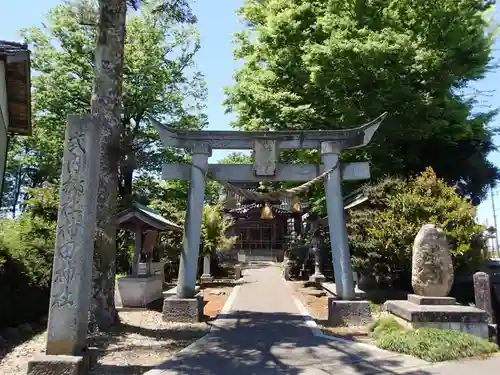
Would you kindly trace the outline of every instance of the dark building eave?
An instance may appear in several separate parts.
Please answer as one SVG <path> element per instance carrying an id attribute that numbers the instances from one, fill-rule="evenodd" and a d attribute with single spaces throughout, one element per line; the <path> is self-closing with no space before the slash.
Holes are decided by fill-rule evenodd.
<path id="1" fill-rule="evenodd" d="M 6 81 L 7 91 L 8 113 L 9 120 L 8 133 L 13 134 L 28 136 L 32 134 L 31 111 L 31 67 L 30 52 L 26 44 L 12 42 L 0 40 L 0 60 L 5 62 Z"/>

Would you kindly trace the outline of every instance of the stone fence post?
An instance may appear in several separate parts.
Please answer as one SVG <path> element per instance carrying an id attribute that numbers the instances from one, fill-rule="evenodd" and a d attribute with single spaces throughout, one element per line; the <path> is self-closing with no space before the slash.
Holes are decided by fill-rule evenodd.
<path id="1" fill-rule="evenodd" d="M 492 291 L 490 277 L 487 273 L 483 272 L 476 272 L 473 276 L 474 289 L 475 303 L 476 307 L 487 312 L 488 316 L 488 323 L 492 324 L 495 323 L 495 315 L 493 310 L 492 297 Z"/>

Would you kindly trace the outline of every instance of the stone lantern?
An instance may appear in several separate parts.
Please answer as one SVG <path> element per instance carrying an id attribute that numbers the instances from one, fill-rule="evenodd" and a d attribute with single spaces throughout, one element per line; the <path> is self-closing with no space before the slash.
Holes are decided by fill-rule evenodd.
<path id="1" fill-rule="evenodd" d="M 310 281 L 317 283 L 320 283 L 324 281 L 326 277 L 322 274 L 321 267 L 321 251 L 324 243 L 324 239 L 320 229 L 320 219 L 318 215 L 312 212 L 307 218 L 309 229 L 309 234 L 312 237 L 310 250 L 314 257 L 315 270 L 314 274 L 310 276 Z"/>

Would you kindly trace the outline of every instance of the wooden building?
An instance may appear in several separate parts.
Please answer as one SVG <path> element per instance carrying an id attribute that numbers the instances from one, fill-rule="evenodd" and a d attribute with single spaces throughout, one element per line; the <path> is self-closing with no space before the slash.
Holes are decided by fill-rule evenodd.
<path id="1" fill-rule="evenodd" d="M 31 90 L 30 77 L 30 53 L 26 44 L 22 44 L 0 40 L 0 199 L 2 195 L 2 190 L 8 146 L 8 139 L 10 135 L 22 135 L 27 136 L 31 135 L 31 99 L 30 94 Z"/>
<path id="2" fill-rule="evenodd" d="M 258 260 L 282 260 L 288 236 L 293 232 L 299 232 L 301 224 L 301 212 L 295 212 L 291 207 L 291 203 L 289 199 L 265 203 L 246 200 L 242 197 L 226 190 L 224 212 L 231 216 L 235 223 L 229 231 L 229 235 L 238 237 L 233 249 L 239 254 L 245 254 L 247 259 Z M 255 191 L 259 190 L 258 183 L 243 183 L 236 186 L 246 189 Z M 271 217 L 262 218 L 263 209 L 266 204 L 271 211 Z M 301 204 L 302 208 L 306 206 Z"/>

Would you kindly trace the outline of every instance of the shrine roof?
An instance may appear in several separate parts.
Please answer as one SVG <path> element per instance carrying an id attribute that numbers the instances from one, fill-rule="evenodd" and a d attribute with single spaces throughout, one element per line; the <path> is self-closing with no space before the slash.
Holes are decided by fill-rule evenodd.
<path id="1" fill-rule="evenodd" d="M 131 206 L 131 207 L 117 214 L 115 218 L 115 224 L 120 227 L 126 229 L 134 229 L 140 226 L 144 227 L 144 230 L 151 229 L 162 231 L 167 231 L 171 230 L 176 231 L 182 231 L 182 227 L 170 221 L 151 209 L 134 201 Z"/>
<path id="2" fill-rule="evenodd" d="M 12 134 L 25 135 L 31 135 L 31 70 L 30 52 L 26 44 L 12 42 L 0 40 L 0 61 L 5 61 L 5 67 L 7 94 L 7 101 L 9 121 L 8 132 Z"/>

